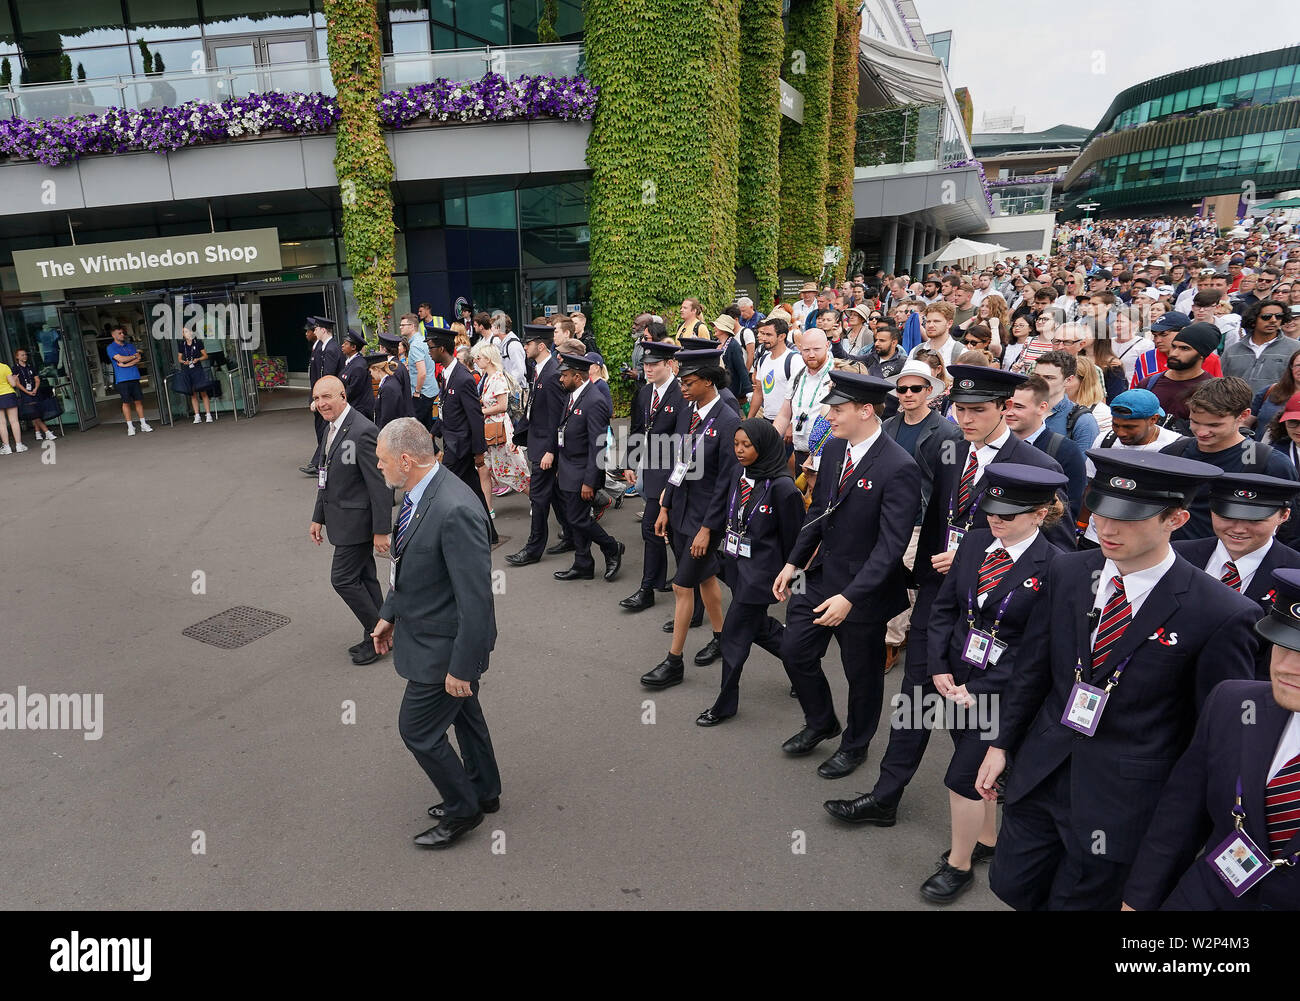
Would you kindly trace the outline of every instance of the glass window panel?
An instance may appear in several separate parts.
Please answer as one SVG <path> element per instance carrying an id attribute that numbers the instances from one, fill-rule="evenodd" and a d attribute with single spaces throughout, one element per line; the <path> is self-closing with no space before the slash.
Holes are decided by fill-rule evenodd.
<path id="1" fill-rule="evenodd" d="M 1275 69 L 1262 70 L 1256 75 L 1255 90 L 1262 91 L 1269 89 L 1274 85 L 1275 79 Z"/>
<path id="2" fill-rule="evenodd" d="M 89 45 L 125 41 L 125 24 L 120 0 L 78 0 L 78 3 L 50 2 L 21 4 L 20 21 L 24 35 L 28 36 L 39 33 L 57 33 L 63 36 L 62 45 Z"/>
<path id="3" fill-rule="evenodd" d="M 538 15 L 542 0 L 512 0 L 510 5 L 512 22 L 511 29 L 511 44 L 535 44 L 538 39 L 537 33 Z"/>
<path id="4" fill-rule="evenodd" d="M 438 51 L 455 49 L 457 46 L 455 32 L 449 29 L 435 24 L 433 27 L 433 48 Z"/>
<path id="5" fill-rule="evenodd" d="M 1256 84 L 1257 74 L 1251 73 L 1243 76 L 1238 79 L 1237 90 L 1239 97 L 1244 97 L 1249 96 L 1254 89 Z"/>
<path id="6" fill-rule="evenodd" d="M 1263 135 L 1258 133 L 1241 137 L 1241 148 L 1244 150 L 1258 148 L 1262 143 Z"/>
<path id="7" fill-rule="evenodd" d="M 1217 81 L 1205 85 L 1203 99 L 1207 104 L 1217 101 L 1220 91 L 1221 83 Z"/>
<path id="8" fill-rule="evenodd" d="M 1163 97 L 1161 101 L 1159 116 L 1163 116 L 1172 113 L 1172 110 L 1174 95 L 1170 94 Z"/>
<path id="9" fill-rule="evenodd" d="M 1300 142 L 1291 142 L 1282 146 L 1276 170 L 1286 171 L 1300 169 Z"/>
<path id="10" fill-rule="evenodd" d="M 1203 101 L 1204 90 L 1203 86 L 1192 87 L 1188 95 L 1187 106 L 1191 108 L 1199 107 Z"/>
<path id="11" fill-rule="evenodd" d="M 410 204 L 406 206 L 406 228 L 411 229 L 440 227 L 443 223 L 442 206 L 440 202 Z"/>
<path id="12" fill-rule="evenodd" d="M 1239 150 L 1242 145 L 1243 137 L 1239 136 L 1225 137 L 1222 141 L 1222 150 L 1225 152 Z"/>
<path id="13" fill-rule="evenodd" d="M 164 41 L 149 41 L 148 46 L 155 59 L 162 58 L 165 72 L 169 74 L 191 72 L 197 67 L 202 70 L 207 64 L 202 38 L 193 38 Z M 130 49 L 137 74 L 143 73 L 140 53 L 137 46 Z"/>
<path id="14" fill-rule="evenodd" d="M 1280 157 L 1281 144 L 1264 146 L 1260 149 L 1256 167 L 1258 171 L 1263 173 L 1275 171 Z"/>
<path id="15" fill-rule="evenodd" d="M 1203 149 L 1203 154 L 1218 154 L 1221 150 L 1223 141 L 1219 139 L 1205 141 Z"/>
<path id="16" fill-rule="evenodd" d="M 1263 139 L 1263 144 L 1277 144 L 1283 142 L 1285 137 L 1285 132 L 1282 130 L 1275 130 L 1264 134 Z"/>
<path id="17" fill-rule="evenodd" d="M 462 32 L 469 33 L 492 44 L 507 44 L 506 3 L 501 0 L 463 0 L 457 6 L 457 28 Z"/>
<path id="18" fill-rule="evenodd" d="M 432 0 L 430 11 L 431 19 L 453 27 L 456 23 L 456 0 Z"/>
<path id="19" fill-rule="evenodd" d="M 471 196 L 467 200 L 468 225 L 475 228 L 502 229 L 514 229 L 516 224 L 514 191 L 506 191 L 495 193 Z"/>
<path id="20" fill-rule="evenodd" d="M 262 34 L 273 30 L 309 29 L 313 26 L 308 3 L 304 0 L 204 0 L 204 35 L 245 33 Z"/>
<path id="21" fill-rule="evenodd" d="M 181 37 L 195 33 L 199 21 L 197 0 L 127 0 L 128 30 L 131 42 L 143 38 L 151 42 L 155 39 Z"/>
<path id="22" fill-rule="evenodd" d="M 391 26 L 392 36 L 392 52 L 397 53 L 426 53 L 431 51 L 429 27 L 427 23 L 396 23 Z"/>
<path id="23" fill-rule="evenodd" d="M 481 48 L 486 44 L 486 40 L 461 32 L 457 32 L 455 36 L 456 38 L 456 48 L 461 49 L 468 49 Z"/>
<path id="24" fill-rule="evenodd" d="M 583 16 L 581 0 L 559 0 L 558 5 L 556 28 L 557 33 L 563 41 L 575 41 L 581 39 L 583 30 Z"/>
<path id="25" fill-rule="evenodd" d="M 120 75 L 129 76 L 133 74 L 130 49 L 124 45 L 103 48 L 76 50 L 67 53 L 72 61 L 74 80 L 79 78 L 78 67 L 84 67 L 87 80 Z"/>
<path id="26" fill-rule="evenodd" d="M 468 226 L 467 220 L 466 199 L 462 197 L 445 198 L 444 208 L 447 226 Z"/>
<path id="27" fill-rule="evenodd" d="M 1187 106 L 1188 95 L 1187 91 L 1179 91 L 1174 95 L 1173 112 L 1177 113 L 1186 110 Z"/>
<path id="28" fill-rule="evenodd" d="M 1204 143 L 1202 141 L 1188 143 L 1186 146 L 1186 154 L 1199 154 L 1202 150 Z"/>

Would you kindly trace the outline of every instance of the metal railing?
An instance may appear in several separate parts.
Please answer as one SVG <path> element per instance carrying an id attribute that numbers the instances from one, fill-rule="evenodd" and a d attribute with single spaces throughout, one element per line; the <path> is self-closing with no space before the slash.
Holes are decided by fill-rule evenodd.
<path id="1" fill-rule="evenodd" d="M 123 76 L 12 87 L 0 90 L 0 118 L 48 119 L 102 113 L 112 107 L 138 110 L 177 106 L 193 100 L 218 102 L 255 93 L 294 92 L 336 94 L 327 58 L 315 61 L 236 67 L 142 76 Z M 493 71 L 511 81 L 524 74 L 572 76 L 580 73 L 584 62 L 580 43 L 510 46 L 390 56 L 383 59 L 383 89 L 398 90 L 441 78 L 470 83 Z"/>

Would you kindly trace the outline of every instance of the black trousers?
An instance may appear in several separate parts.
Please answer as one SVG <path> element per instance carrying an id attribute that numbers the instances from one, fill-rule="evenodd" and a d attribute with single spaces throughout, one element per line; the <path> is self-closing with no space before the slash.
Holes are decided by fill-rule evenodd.
<path id="1" fill-rule="evenodd" d="M 377 623 L 383 596 L 377 577 L 372 541 L 360 544 L 335 546 L 331 570 L 331 585 L 360 622 L 368 636 Z"/>
<path id="2" fill-rule="evenodd" d="M 713 712 L 719 716 L 735 715 L 738 708 L 739 682 L 745 664 L 754 643 L 780 660 L 784 626 L 768 614 L 768 605 L 733 601 L 728 609 L 721 634 L 722 670 L 720 693 L 713 706 Z"/>
<path id="3" fill-rule="evenodd" d="M 901 714 L 904 725 L 891 727 L 887 748 L 880 765 L 880 774 L 872 793 L 876 800 L 886 806 L 897 806 L 906 787 L 915 774 L 924 756 L 930 737 L 930 728 L 913 726 L 913 713 Z M 927 624 L 931 607 L 942 582 L 928 581 L 919 590 L 911 617 L 906 646 L 904 675 L 901 689 L 903 696 L 915 703 L 937 693 L 929 673 L 927 651 Z"/>
<path id="4" fill-rule="evenodd" d="M 583 500 L 580 493 L 557 489 L 565 509 L 575 549 L 572 567 L 579 570 L 590 570 L 594 568 L 594 560 L 591 553 L 592 543 L 596 544 L 606 555 L 617 548 L 617 541 L 596 522 L 592 515 L 592 501 Z"/>
<path id="5" fill-rule="evenodd" d="M 990 887 L 999 898 L 1016 910 L 1119 910 L 1131 865 L 1108 860 L 1105 855 L 1091 853 L 1088 845 L 1080 844 L 1070 824 L 1070 763 L 1069 759 L 1025 797 L 1004 807 L 996 854 L 989 874 Z"/>
<path id="6" fill-rule="evenodd" d="M 399 732 L 405 744 L 438 790 L 448 818 L 468 818 L 479 812 L 479 802 L 500 796 L 500 776 L 486 722 L 478 698 L 479 682 L 471 683 L 472 694 L 465 699 L 449 695 L 442 684 L 425 684 L 408 680 L 399 712 Z M 454 724 L 461 757 L 453 750 L 446 731 Z"/>
<path id="7" fill-rule="evenodd" d="M 433 434 L 433 408 L 436 398 L 426 397 L 422 395 L 413 396 L 414 417 Z"/>
<path id="8" fill-rule="evenodd" d="M 531 555 L 540 557 L 546 548 L 549 537 L 549 513 L 554 510 L 560 529 L 560 540 L 571 539 L 567 516 L 557 485 L 557 459 L 548 469 L 542 469 L 538 461 L 530 461 L 529 495 L 531 520 L 529 537 L 525 549 Z"/>
<path id="9" fill-rule="evenodd" d="M 661 509 L 658 494 L 651 497 L 648 493 L 645 497 L 645 507 L 641 522 L 641 534 L 643 541 L 643 571 L 641 588 L 664 589 L 667 585 L 667 540 L 655 535 L 654 526 Z"/>
<path id="10" fill-rule="evenodd" d="M 782 660 L 805 715 L 805 725 L 819 730 L 828 728 L 837 722 L 830 687 L 820 664 L 833 634 L 837 641 L 849 686 L 847 720 L 839 748 L 856 753 L 865 752 L 878 724 L 883 700 L 886 622 L 846 620 L 836 627 L 814 626 L 814 607 L 822 601 L 814 581 L 810 581 L 807 594 L 792 598 L 780 647 Z"/>
<path id="11" fill-rule="evenodd" d="M 444 452 L 444 465 L 468 486 L 478 498 L 485 512 L 489 511 L 488 505 L 482 491 L 479 474 L 472 455 L 468 455 L 461 457 L 448 457 Z M 493 521 L 489 516 L 490 538 L 491 543 L 495 545 L 498 540 L 498 535 Z"/>

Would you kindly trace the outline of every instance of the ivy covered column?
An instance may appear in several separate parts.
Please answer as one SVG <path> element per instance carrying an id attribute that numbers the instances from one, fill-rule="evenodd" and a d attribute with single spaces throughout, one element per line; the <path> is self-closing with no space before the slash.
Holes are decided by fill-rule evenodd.
<path id="1" fill-rule="evenodd" d="M 764 313 L 770 310 L 777 288 L 780 183 L 779 152 L 781 121 L 779 81 L 784 48 L 784 26 L 782 20 L 782 0 L 740 0 L 740 145 L 737 224 L 737 268 L 749 267 L 756 277 L 757 308 Z"/>
<path id="2" fill-rule="evenodd" d="M 592 298 L 597 345 L 612 370 L 630 358 L 630 323 L 640 311 L 660 312 L 671 323 L 683 297 L 698 296 L 709 313 L 719 312 L 734 296 L 739 136 L 739 0 L 587 0 L 584 4 L 586 71 L 601 93 L 586 154 L 592 173 L 589 210 Z"/>
<path id="3" fill-rule="evenodd" d="M 832 280 L 838 282 L 845 277 L 852 249 L 852 236 L 854 221 L 853 187 L 854 171 L 855 124 L 857 111 L 859 38 L 861 25 L 859 0 L 836 0 L 836 16 L 837 32 L 834 40 L 828 153 L 828 182 L 826 190 L 827 229 L 826 244 L 840 247 L 842 251 L 840 262 L 834 269 Z"/>
<path id="4" fill-rule="evenodd" d="M 353 293 L 368 341 L 373 340 L 377 331 L 386 327 L 396 300 L 395 269 L 395 231 L 391 190 L 393 167 L 378 118 L 378 103 L 382 87 L 381 40 L 374 0 L 324 0 L 331 74 L 336 87 L 339 113 L 334 164 L 340 187 L 344 244 L 348 267 L 353 276 Z"/>
<path id="5" fill-rule="evenodd" d="M 833 48 L 837 31 L 836 0 L 791 0 L 786 40 L 784 71 L 787 82 L 802 94 L 804 101 L 803 124 L 784 117 L 781 122 L 780 167 L 780 266 L 807 275 L 820 275 L 828 224 L 826 198 L 829 175 L 830 110 Z"/>

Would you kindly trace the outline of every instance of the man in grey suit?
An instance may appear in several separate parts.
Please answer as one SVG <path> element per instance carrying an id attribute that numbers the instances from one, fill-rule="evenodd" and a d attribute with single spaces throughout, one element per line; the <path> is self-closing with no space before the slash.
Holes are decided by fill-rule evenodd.
<path id="1" fill-rule="evenodd" d="M 478 696 L 480 674 L 486 671 L 495 640 L 489 520 L 477 495 L 450 470 L 438 464 L 428 431 L 414 418 L 400 418 L 386 425 L 378 437 L 377 460 L 387 485 L 407 491 L 393 538 L 390 588 L 372 636 L 376 653 L 394 650 L 394 667 L 408 682 L 399 714 L 399 733 L 444 799 L 427 811 L 439 824 L 414 838 L 418 847 L 447 848 L 499 808 L 500 776 Z M 446 732 L 454 724 L 463 763 L 452 748 Z"/>
<path id="2" fill-rule="evenodd" d="M 374 553 L 387 554 L 392 523 L 393 494 L 377 468 L 375 452 L 377 428 L 366 416 L 348 405 L 343 383 L 337 376 L 323 375 L 312 388 L 316 412 L 327 422 L 317 472 L 317 491 L 310 532 L 311 539 L 320 546 L 324 528 L 334 549 L 330 583 L 363 626 L 363 640 L 348 649 L 354 664 L 363 665 L 378 661 L 371 638 L 383 599 L 376 573 Z"/>

